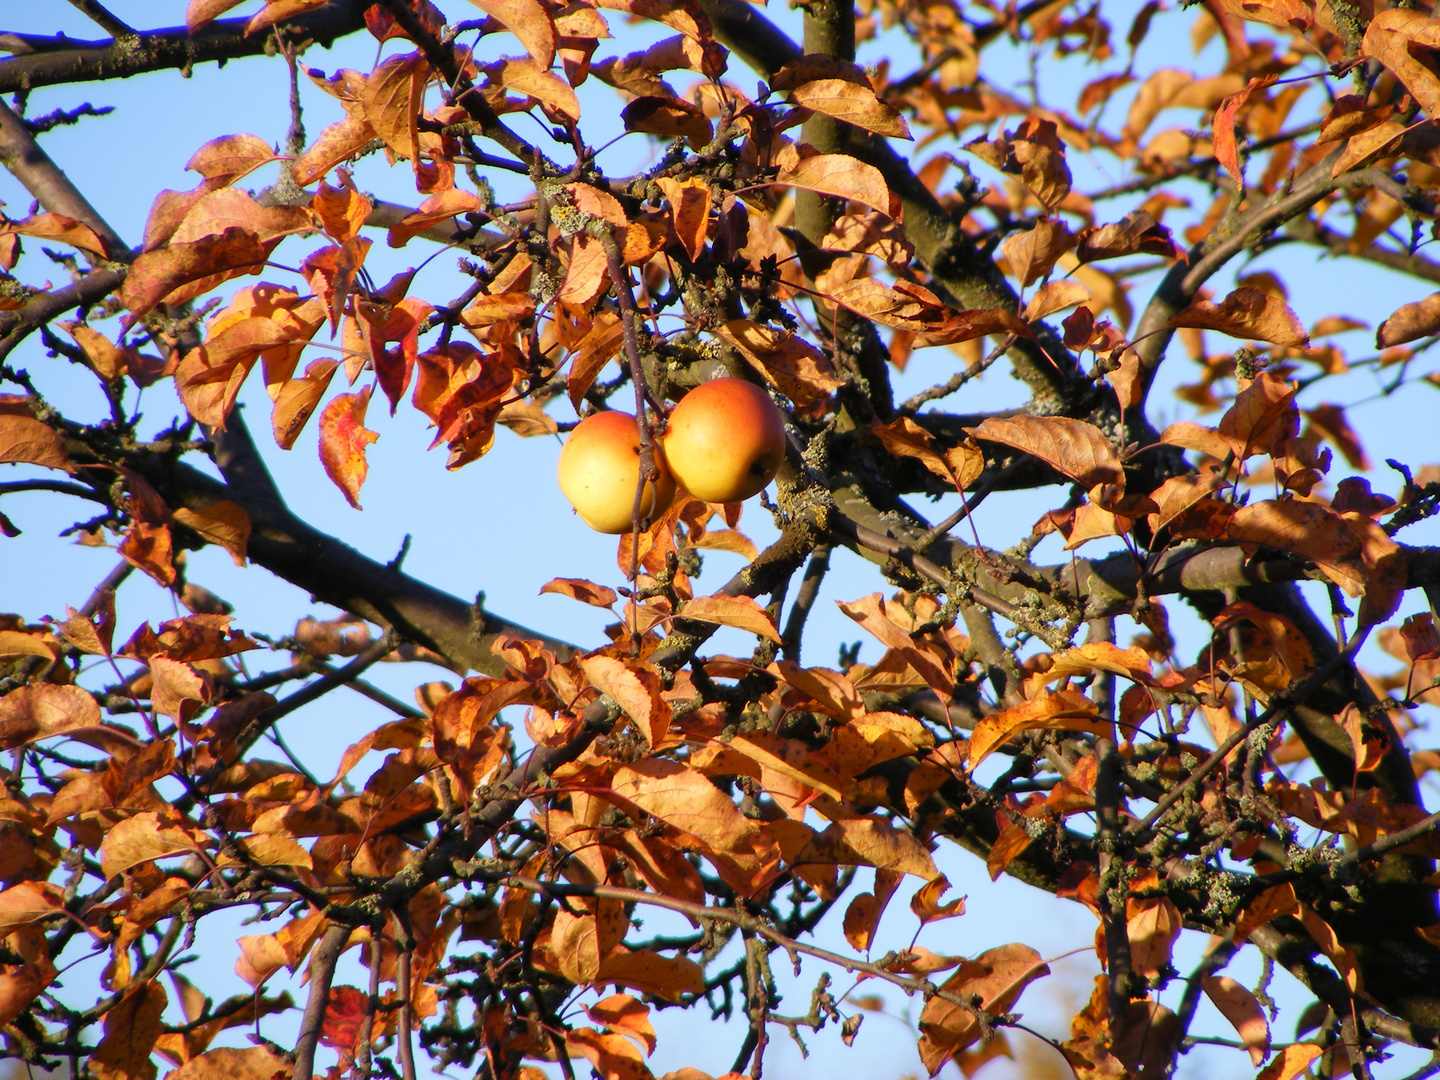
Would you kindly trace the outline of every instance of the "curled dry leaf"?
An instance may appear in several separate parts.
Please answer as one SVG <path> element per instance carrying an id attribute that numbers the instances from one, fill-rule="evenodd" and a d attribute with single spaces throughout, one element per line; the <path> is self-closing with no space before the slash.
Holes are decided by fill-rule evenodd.
<path id="1" fill-rule="evenodd" d="M 982 719 L 972 733 L 967 745 L 967 764 L 972 770 L 1011 737 L 1024 731 L 1039 729 L 1076 731 L 1090 733 L 1099 738 L 1112 738 L 1114 733 L 1114 725 L 1100 717 L 1096 706 L 1077 690 L 1063 689 L 1056 691 L 1044 690 L 1031 699 Z"/>
<path id="2" fill-rule="evenodd" d="M 1397 309 L 1379 326 L 1376 336 L 1377 347 L 1387 348 L 1417 340 L 1440 332 L 1440 293 L 1435 293 L 1419 301 L 1403 305 Z"/>
<path id="3" fill-rule="evenodd" d="M 186 243 L 171 243 L 140 255 L 131 266 L 120 294 L 121 300 L 136 321 L 163 301 L 178 303 L 195 297 L 224 280 L 243 274 L 259 274 L 268 255 L 268 250 L 254 231 L 233 225 L 219 233 Z"/>
<path id="4" fill-rule="evenodd" d="M 28 413 L 29 409 L 23 400 L 0 396 L 0 463 L 31 464 L 68 472 L 74 472 L 74 466 L 65 450 L 61 433 Z"/>
<path id="5" fill-rule="evenodd" d="M 1394 8 L 1377 13 L 1366 28 L 1360 50 L 1362 55 L 1377 60 L 1389 68 L 1433 120 L 1440 115 L 1440 81 L 1433 66 L 1422 61 L 1418 56 L 1440 48 L 1440 29 L 1425 13 L 1402 8 Z"/>
<path id="6" fill-rule="evenodd" d="M 0 236 L 13 235 L 23 235 L 45 240 L 67 244 L 101 259 L 112 257 L 107 243 L 88 225 L 74 218 L 52 213 L 40 213 L 19 221 L 0 220 Z"/>
<path id="7" fill-rule="evenodd" d="M 237 134 L 216 138 L 202 145 L 186 164 L 186 169 L 201 174 L 208 188 L 227 186 L 258 168 L 277 159 L 274 147 L 256 135 Z"/>
<path id="8" fill-rule="evenodd" d="M 731 346 L 774 387 L 802 407 L 822 400 L 845 383 L 836 374 L 828 358 L 814 345 L 788 330 L 778 330 L 743 319 L 735 319 L 715 328 L 711 333 Z"/>
<path id="9" fill-rule="evenodd" d="M 981 1009 L 993 1016 L 1010 1011 L 1027 985 L 1050 972 L 1038 952 L 1022 944 L 1009 944 L 988 950 L 963 963 L 940 987 L 942 992 L 968 1000 L 979 997 Z M 952 1057 L 982 1037 L 984 1028 L 974 1010 L 935 995 L 924 1004 L 919 1023 L 921 1034 L 919 1049 L 922 1062 L 932 1077 Z"/>
<path id="10" fill-rule="evenodd" d="M 89 692 L 75 685 L 64 686 L 47 683 L 33 683 L 11 690 L 0 698 L 0 749 L 9 749 L 83 728 L 99 725 L 101 721 L 99 706 Z"/>
<path id="11" fill-rule="evenodd" d="M 1158 223 L 1146 211 L 1138 210 L 1126 215 L 1120 222 L 1086 228 L 1077 235 L 1075 255 L 1082 263 L 1137 254 L 1152 254 L 1174 259 L 1179 253 L 1168 229 Z"/>
<path id="12" fill-rule="evenodd" d="M 910 833 L 896 828 L 882 817 L 855 817 L 833 822 L 813 839 L 792 861 L 802 863 L 874 866 L 878 869 L 916 876 L 927 882 L 939 877 L 939 872 L 926 848 Z"/>
<path id="13" fill-rule="evenodd" d="M 1170 328 L 1188 327 L 1213 330 L 1236 338 L 1260 340 L 1288 346 L 1301 347 L 1309 344 L 1308 334 L 1298 317 L 1282 298 L 1250 286 L 1242 286 L 1232 291 L 1219 305 L 1206 300 L 1197 300 L 1171 318 L 1167 324 Z"/>
<path id="14" fill-rule="evenodd" d="M 963 491 L 977 481 L 984 470 L 984 457 L 978 445 L 972 438 L 966 438 L 961 444 L 942 453 L 937 449 L 929 433 L 911 418 L 902 417 L 887 425 L 872 420 L 871 430 L 892 455 L 917 459 L 932 473 Z"/>
<path id="15" fill-rule="evenodd" d="M 621 119 L 627 131 L 653 135 L 665 138 L 685 138 L 693 149 L 699 150 L 711 141 L 714 131 L 712 123 L 699 106 L 669 95 L 648 94 L 632 100 L 621 110 Z"/>

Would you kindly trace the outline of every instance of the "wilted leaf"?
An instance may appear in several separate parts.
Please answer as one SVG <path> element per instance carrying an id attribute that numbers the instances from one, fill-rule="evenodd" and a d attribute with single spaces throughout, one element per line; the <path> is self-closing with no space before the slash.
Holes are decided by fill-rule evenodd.
<path id="1" fill-rule="evenodd" d="M 1440 293 L 1435 293 L 1419 301 L 1403 305 L 1394 311 L 1378 328 L 1376 336 L 1377 347 L 1388 348 L 1433 335 L 1440 331 Z"/>
<path id="2" fill-rule="evenodd" d="M 1017 705 L 986 717 L 977 723 L 969 739 L 967 750 L 967 764 L 972 770 L 1002 744 L 1015 735 L 1028 730 L 1042 729 L 1086 732 L 1099 737 L 1113 737 L 1113 724 L 1100 717 L 1097 707 L 1077 690 L 1063 689 L 1051 692 L 1047 690 Z"/>
<path id="3" fill-rule="evenodd" d="M 365 449 L 380 436 L 363 425 L 371 390 L 367 387 L 359 393 L 341 395 L 332 400 L 321 413 L 319 446 L 321 460 L 327 475 L 341 490 L 352 507 L 359 510 L 358 495 L 368 473 Z"/>
<path id="4" fill-rule="evenodd" d="M 491 83 L 506 90 L 532 97 L 573 121 L 580 119 L 580 105 L 573 89 L 562 79 L 529 57 L 519 59 L 509 58 L 483 68 Z"/>
<path id="5" fill-rule="evenodd" d="M 277 158 L 274 148 L 256 135 L 238 134 L 225 136 L 211 140 L 200 147 L 186 164 L 186 169 L 200 173 L 209 188 L 228 186 L 249 173 Z"/>
<path id="6" fill-rule="evenodd" d="M 710 214 L 712 198 L 710 185 L 701 178 L 693 177 L 685 180 L 662 178 L 657 181 L 670 205 L 673 225 L 682 246 L 692 261 L 698 260 L 704 247 Z"/>
<path id="7" fill-rule="evenodd" d="M 1236 1030 L 1250 1055 L 1253 1065 L 1258 1066 L 1270 1052 L 1270 1030 L 1264 1011 L 1253 994 L 1229 976 L 1202 976 L 1201 985 L 1206 995 Z"/>
<path id="8" fill-rule="evenodd" d="M 1274 73 L 1250 79 L 1244 89 L 1225 97 L 1215 115 L 1213 123 L 1214 143 L 1214 155 L 1234 181 L 1240 191 L 1244 191 L 1244 178 L 1239 164 L 1237 143 L 1234 129 L 1237 115 L 1257 90 L 1261 90 L 1275 83 L 1277 77 Z"/>
<path id="9" fill-rule="evenodd" d="M 964 429 L 977 439 L 1002 443 L 1033 455 L 1086 488 L 1104 484 L 1124 484 L 1124 473 L 1120 458 L 1113 445 L 1098 428 L 1087 422 L 1061 417 L 1014 416 L 1006 418 L 989 417 L 977 427 Z"/>
<path id="10" fill-rule="evenodd" d="M 596 607 L 609 608 L 616 602 L 617 595 L 613 589 L 595 584 L 584 579 L 556 578 L 541 587 L 540 594 L 553 593 L 564 595 Z"/>
<path id="11" fill-rule="evenodd" d="M 1159 224 L 1142 209 L 1126 215 L 1120 222 L 1084 229 L 1078 234 L 1075 255 L 1082 263 L 1137 254 L 1154 254 L 1173 259 L 1179 252 L 1171 237 L 1170 230 Z"/>
<path id="12" fill-rule="evenodd" d="M 516 36 L 539 68 L 549 69 L 553 63 L 556 47 L 555 28 L 547 11 L 537 0 L 470 0 L 474 4 Z"/>
<path id="13" fill-rule="evenodd" d="M 216 544 L 230 553 L 237 566 L 245 566 L 247 546 L 251 530 L 251 522 L 247 513 L 238 505 L 226 499 L 197 509 L 179 508 L 172 513 L 174 521 L 193 530 L 212 543 Z"/>
<path id="14" fill-rule="evenodd" d="M 792 186 L 822 194 L 859 202 L 897 220 L 901 217 L 898 200 L 894 199 L 879 170 L 846 154 L 819 154 L 804 159 L 792 169 L 783 170 L 776 176 L 775 183 Z"/>
<path id="15" fill-rule="evenodd" d="M 1281 345 L 1300 347 L 1308 344 L 1309 338 L 1304 326 L 1282 298 L 1250 286 L 1241 286 L 1233 291 L 1218 305 L 1206 300 L 1197 300 L 1171 318 L 1166 326 L 1216 330 L 1236 338 L 1261 340 Z"/>
<path id="16" fill-rule="evenodd" d="M 988 950 L 962 964 L 941 986 L 942 992 L 966 999 L 980 998 L 980 1008 L 993 1016 L 1010 1011 L 1027 985 L 1050 972 L 1039 954 L 1025 945 L 1009 944 Z M 946 1061 L 981 1037 L 984 1029 L 973 1011 L 938 996 L 927 1001 L 921 1013 L 919 1050 L 922 1062 L 932 1077 Z"/>
<path id="17" fill-rule="evenodd" d="M 882 136 L 909 139 L 913 138 L 902 115 L 889 104 L 880 100 L 870 86 L 835 78 L 813 80 L 797 86 L 789 92 L 793 103 Z"/>
<path id="18" fill-rule="evenodd" d="M 1432 119 L 1440 115 L 1440 80 L 1434 68 L 1433 51 L 1440 48 L 1440 28 L 1424 13 L 1398 7 L 1375 13 L 1366 28 L 1360 51 L 1362 55 L 1379 61 L 1391 70 Z M 1423 55 L 1426 50 L 1433 53 L 1428 64 L 1415 54 Z"/>
<path id="19" fill-rule="evenodd" d="M 885 426 L 874 420 L 870 429 L 892 455 L 917 459 L 932 473 L 961 490 L 970 487 L 983 472 L 984 458 L 977 444 L 971 438 L 941 455 L 927 431 L 909 417 L 902 417 Z"/>
<path id="20" fill-rule="evenodd" d="M 800 336 L 787 331 L 774 329 L 743 319 L 735 319 L 715 328 L 711 333 L 736 349 L 747 362 L 778 390 L 802 407 L 823 399 L 831 392 L 846 384 L 837 377 L 829 360 L 820 350 Z"/>
<path id="21" fill-rule="evenodd" d="M 101 1080 L 155 1080 L 158 1070 L 150 1057 L 162 1027 L 161 1017 L 167 1002 L 166 991 L 157 981 L 152 980 L 131 988 L 104 1016 L 104 1034 L 88 1062 L 90 1070 Z"/>
<path id="22" fill-rule="evenodd" d="M 0 407 L 0 463 L 21 463 L 37 465 L 73 473 L 74 467 L 64 448 L 61 433 L 23 411 L 9 411 Z"/>
<path id="23" fill-rule="evenodd" d="M 713 137 L 713 124 L 700 107 L 678 98 L 653 94 L 647 94 L 630 101 L 621 112 L 621 118 L 627 131 L 654 135 L 664 138 L 685 138 L 696 151 L 708 144 Z"/>
<path id="24" fill-rule="evenodd" d="M 655 746 L 657 736 L 665 733 L 653 731 L 653 714 L 655 705 L 649 689 L 636 674 L 620 661 L 607 656 L 592 656 L 580 660 L 580 666 L 590 684 L 612 699 L 630 718 L 651 747 Z"/>
<path id="25" fill-rule="evenodd" d="M 207 838 L 202 834 L 180 825 L 163 825 L 155 812 L 144 812 L 123 820 L 111 828 L 104 838 L 99 851 L 102 872 L 109 878 L 139 864 L 174 855 L 193 853 L 208 846 Z"/>
<path id="26" fill-rule="evenodd" d="M 856 817 L 833 822 L 813 839 L 791 862 L 806 863 L 873 866 L 878 869 L 917 876 L 927 882 L 940 875 L 928 851 L 910 832 L 895 827 L 880 817 Z"/>
<path id="27" fill-rule="evenodd" d="M 243 274 L 259 274 L 268 255 L 267 248 L 253 231 L 238 227 L 229 227 L 219 233 L 186 243 L 171 243 L 140 255 L 131 266 L 121 291 L 121 299 L 135 319 L 140 319 L 164 299 L 176 304 L 189 299 L 228 278 Z"/>
<path id="28" fill-rule="evenodd" d="M 1324 1047 L 1310 1043 L 1294 1043 L 1284 1048 L 1257 1076 L 1256 1080 L 1291 1080 L 1306 1070 L 1309 1065 L 1324 1053 Z"/>
<path id="29" fill-rule="evenodd" d="M 100 709 L 92 694 L 78 686 L 46 683 L 33 683 L 10 690 L 0 698 L 0 749 L 8 749 L 101 723 Z"/>
<path id="30" fill-rule="evenodd" d="M 111 257 L 107 243 L 88 225 L 74 218 L 52 213 L 39 213 L 22 220 L 14 221 L 0 219 L 0 236 L 11 235 L 24 235 L 67 244 L 102 259 Z"/>
<path id="31" fill-rule="evenodd" d="M 781 640 L 779 632 L 769 614 L 752 598 L 743 596 L 735 597 L 718 595 L 697 597 L 685 603 L 679 615 L 683 618 L 729 626 L 757 635 L 778 644 Z"/>

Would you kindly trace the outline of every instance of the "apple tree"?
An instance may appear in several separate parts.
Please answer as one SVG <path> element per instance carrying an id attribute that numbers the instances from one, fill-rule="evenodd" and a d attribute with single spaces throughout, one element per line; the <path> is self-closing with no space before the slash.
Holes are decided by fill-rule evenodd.
<path id="1" fill-rule="evenodd" d="M 1440 266 L 1430 253 L 1440 181 L 1440 27 L 1425 0 L 1203 0 L 1200 4 L 810 0 L 792 11 L 734 0 L 273 0 L 134 5 L 137 27 L 94 0 L 71 0 L 104 37 L 0 32 L 0 161 L 35 205 L 6 207 L 0 238 L 0 582 L 38 571 L 7 556 L 39 502 L 63 505 L 83 543 L 113 550 L 112 572 L 73 588 L 68 608 L 0 615 L 0 1024 L 5 1058 L 94 1080 L 416 1076 L 426 1059 L 488 1077 L 649 1078 L 661 1012 L 740 1018 L 725 1061 L 692 1060 L 673 1077 L 760 1076 L 777 1040 L 855 1039 L 871 986 L 914 1000 L 913 1043 L 926 1070 L 973 1073 L 1025 1042 L 1080 1080 L 1166 1076 L 1203 1042 L 1264 1077 L 1433 1075 L 1440 1067 L 1440 923 L 1433 707 L 1440 692 L 1440 572 L 1433 412 Z M 600 484 L 618 547 L 608 582 L 517 560 L 537 590 L 614 614 L 605 635 L 536 635 L 532 611 L 491 612 L 313 525 L 277 481 L 257 444 L 319 444 L 297 467 L 328 478 L 358 511 L 374 439 L 409 416 L 434 429 L 429 469 L 483 474 L 499 441 L 613 429 L 569 450 L 577 484 Z M 39 114 L 37 93 L 182 69 L 207 132 L 189 161 L 194 187 L 155 192 L 142 235 L 119 235 L 45 146 L 59 127 L 115 124 L 91 104 Z M 1023 1016 L 1051 972 L 1020 926 L 975 928 L 942 869 L 959 852 L 991 880 L 1006 876 L 1093 917 L 1095 969 L 1066 1027 L 1042 1031 Z M 283 636 L 245 625 L 193 574 L 207 547 L 303 590 L 337 617 L 300 608 Z M 355 689 L 390 714 L 322 772 L 279 740 L 280 724 Z M 291 102 L 288 131 L 249 134 L 226 121 L 248 78 L 213 64 L 257 56 Z M 870 583 L 838 602 L 817 602 L 845 551 L 868 559 Z M 171 619 L 125 623 L 115 598 L 148 591 L 184 605 Z M 865 639 L 834 663 L 804 645 L 831 622 Z M 380 661 L 412 671 L 413 701 L 372 685 Z M 359 40 L 376 59 L 337 70 L 323 50 Z M 217 961 L 249 989 L 220 999 L 206 982 Z M 903 925 L 908 948 L 873 949 L 882 924 Z M 244 917 L 217 960 L 208 927 Z M 286 970 L 306 976 L 299 996 L 271 991 Z M 147 150 L 137 127 L 110 167 Z M 266 1037 L 292 1011 L 294 1038 Z"/>

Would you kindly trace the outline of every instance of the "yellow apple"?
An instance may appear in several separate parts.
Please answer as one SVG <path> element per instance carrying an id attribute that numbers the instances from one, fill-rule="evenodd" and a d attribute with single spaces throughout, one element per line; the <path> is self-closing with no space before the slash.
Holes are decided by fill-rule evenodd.
<path id="1" fill-rule="evenodd" d="M 604 411 L 587 417 L 569 434 L 558 460 L 558 481 L 562 492 L 586 524 L 601 533 L 622 534 L 632 531 L 635 495 L 639 477 L 640 453 L 640 432 L 634 415 L 617 411 Z M 661 472 L 658 480 L 646 485 L 641 505 L 641 518 L 662 514 L 672 501 L 676 490 L 660 446 L 655 447 L 656 464 Z"/>
<path id="2" fill-rule="evenodd" d="M 757 494 L 773 479 L 785 454 L 786 438 L 782 414 L 764 390 L 742 379 L 720 378 L 704 383 L 687 393 L 670 413 L 664 446 L 667 462 L 676 481 L 695 498 L 712 503 L 737 502 Z"/>

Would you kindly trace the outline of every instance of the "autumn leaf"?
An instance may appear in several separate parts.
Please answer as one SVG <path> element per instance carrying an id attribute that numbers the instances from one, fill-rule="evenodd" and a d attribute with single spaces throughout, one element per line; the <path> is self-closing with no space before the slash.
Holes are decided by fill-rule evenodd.
<path id="1" fill-rule="evenodd" d="M 171 243 L 140 255 L 131 266 L 120 294 L 121 300 L 135 319 L 141 318 L 165 299 L 174 304 L 190 299 L 228 278 L 243 274 L 259 274 L 269 251 L 254 231 L 233 225 L 216 234 L 185 243 Z"/>
<path id="2" fill-rule="evenodd" d="M 547 68 L 528 57 L 519 59 L 509 58 L 483 68 L 488 79 L 496 87 L 531 97 L 572 121 L 578 121 L 580 117 L 580 105 L 573 89 Z"/>
<path id="3" fill-rule="evenodd" d="M 1257 1076 L 1256 1080 L 1292 1080 L 1306 1070 L 1310 1064 L 1324 1053 L 1324 1047 L 1311 1043 L 1293 1043 L 1282 1050 Z"/>
<path id="4" fill-rule="evenodd" d="M 735 597 L 717 594 L 695 598 L 685 603 L 678 615 L 683 618 L 733 627 L 778 643 L 782 640 L 772 617 L 752 598 L 743 596 Z"/>
<path id="5" fill-rule="evenodd" d="M 666 95 L 649 94 L 635 98 L 622 109 L 621 118 L 626 131 L 653 135 L 665 138 L 685 138 L 693 149 L 699 150 L 713 139 L 713 125 L 700 107 L 684 100 Z"/>
<path id="6" fill-rule="evenodd" d="M 517 37 L 537 66 L 547 70 L 554 62 L 556 46 L 556 32 L 549 13 L 537 0 L 471 0 L 477 7 L 496 20 Z"/>
<path id="7" fill-rule="evenodd" d="M 829 360 L 820 350 L 797 334 L 760 325 L 745 319 L 735 319 L 716 327 L 711 333 L 731 346 L 774 387 L 802 407 L 824 399 L 827 395 L 845 384 L 845 380 L 837 376 Z"/>
<path id="8" fill-rule="evenodd" d="M 1250 1055 L 1253 1065 L 1258 1066 L 1268 1056 L 1271 1036 L 1268 1022 L 1263 1009 L 1253 994 L 1229 976 L 1202 976 L 1201 985 L 1204 993 L 1236 1030 Z"/>
<path id="9" fill-rule="evenodd" d="M 1062 417 L 1017 415 L 1005 418 L 989 417 L 977 427 L 964 429 L 976 439 L 1001 443 L 1033 455 L 1086 488 L 1102 485 L 1124 485 L 1124 473 L 1120 458 L 1113 445 L 1098 428 L 1087 422 Z"/>
<path id="10" fill-rule="evenodd" d="M 358 495 L 367 475 L 366 448 L 380 438 L 378 434 L 365 428 L 364 421 L 370 395 L 370 387 L 358 393 L 341 395 L 332 400 L 320 414 L 320 458 L 326 473 L 341 491 L 354 509 L 360 509 Z"/>
<path id="11" fill-rule="evenodd" d="M 1435 293 L 1419 301 L 1403 305 L 1397 309 L 1379 326 L 1376 336 L 1377 347 L 1388 348 L 1433 335 L 1440 331 L 1440 293 Z"/>
<path id="12" fill-rule="evenodd" d="M 1431 62 L 1426 64 L 1415 53 L 1440 49 L 1440 29 L 1423 13 L 1400 8 L 1394 8 L 1376 13 L 1366 28 L 1360 50 L 1362 55 L 1377 60 L 1389 68 L 1433 120 L 1440 115 L 1440 81 Z"/>
<path id="13" fill-rule="evenodd" d="M 1237 115 L 1255 92 L 1274 84 L 1277 78 L 1274 74 L 1250 78 L 1244 89 L 1225 97 L 1215 115 L 1213 123 L 1214 141 L 1214 156 L 1231 177 L 1239 190 L 1244 191 L 1244 178 L 1239 164 L 1237 143 L 1234 129 Z"/>
<path id="14" fill-rule="evenodd" d="M 882 175 L 877 168 L 845 154 L 819 154 L 804 159 L 791 169 L 780 170 L 774 183 L 858 202 L 899 221 L 899 201 L 892 195 Z"/>
<path id="15" fill-rule="evenodd" d="M 699 259 L 704 248 L 712 201 L 710 185 L 700 178 L 693 177 L 685 180 L 676 180 L 672 178 L 661 178 L 657 182 L 670 206 L 674 230 L 691 261 Z"/>
<path id="16" fill-rule="evenodd" d="M 591 684 L 612 699 L 630 718 L 649 746 L 655 746 L 657 734 L 663 736 L 664 732 L 654 730 L 653 722 L 656 704 L 649 689 L 636 674 L 620 661 L 610 657 L 592 656 L 580 660 L 580 667 Z"/>
<path id="17" fill-rule="evenodd" d="M 968 743 L 967 764 L 972 771 L 987 757 L 1016 734 L 1037 729 L 1086 732 L 1098 737 L 1113 738 L 1113 724 L 1100 717 L 1097 707 L 1077 690 L 1064 689 L 1056 691 L 1043 691 L 1033 698 L 986 717 L 977 723 Z"/>
<path id="18" fill-rule="evenodd" d="M 291 448 L 321 400 L 339 364 L 337 360 L 319 359 L 309 363 L 303 376 L 286 380 L 278 389 L 272 412 L 272 430 L 277 445 L 284 450 Z"/>
<path id="19" fill-rule="evenodd" d="M 1126 215 L 1120 222 L 1087 228 L 1077 234 L 1075 255 L 1082 263 L 1137 254 L 1153 254 L 1172 259 L 1179 253 L 1168 229 L 1156 222 L 1149 213 L 1139 210 Z"/>
<path id="20" fill-rule="evenodd" d="M 842 121 L 881 136 L 908 139 L 913 138 L 902 115 L 890 105 L 880 100 L 869 86 L 837 78 L 813 80 L 797 86 L 790 91 L 790 100 L 795 104 Z"/>
<path id="21" fill-rule="evenodd" d="M 30 414 L 28 406 L 17 404 L 7 408 L 4 399 L 0 399 L 0 463 L 20 463 L 37 465 L 68 472 L 74 472 L 74 466 L 65 450 L 61 433 Z"/>
<path id="22" fill-rule="evenodd" d="M 650 1008 L 628 994 L 615 994 L 598 1001 L 593 1005 L 583 1008 L 590 1020 L 609 1030 L 626 1036 L 636 1042 L 646 1055 L 653 1053 L 657 1044 L 656 1034 L 649 1018 Z"/>
<path id="23" fill-rule="evenodd" d="M 1256 339 L 1282 345 L 1300 347 L 1309 344 L 1308 334 L 1296 315 L 1280 297 L 1250 286 L 1242 286 L 1232 291 L 1219 305 L 1206 300 L 1197 300 L 1171 318 L 1166 325 L 1173 328 L 1186 327 L 1214 330 L 1240 339 Z"/>
<path id="24" fill-rule="evenodd" d="M 0 749 L 9 749 L 101 723 L 101 713 L 93 695 L 78 686 L 47 683 L 33 683 L 10 690 L 0 698 Z"/>
<path id="25" fill-rule="evenodd" d="M 977 444 L 971 438 L 941 455 L 927 431 L 909 417 L 902 417 L 885 426 L 874 420 L 870 429 L 892 455 L 913 458 L 919 461 L 932 473 L 961 490 L 968 488 L 978 480 L 984 469 L 984 458 Z"/>
<path id="26" fill-rule="evenodd" d="M 200 147 L 185 165 L 186 169 L 201 174 L 209 188 L 228 186 L 258 168 L 275 160 L 277 155 L 272 145 L 255 135 L 237 134 L 212 139 Z"/>
<path id="27" fill-rule="evenodd" d="M 595 607 L 610 608 L 617 600 L 617 593 L 609 587 L 597 585 L 587 580 L 568 578 L 555 578 L 541 587 L 540 594 L 552 593 L 567 596 Z"/>
<path id="28" fill-rule="evenodd" d="M 808 863 L 873 866 L 878 869 L 913 875 L 928 882 L 940 875 L 929 853 L 911 833 L 896 828 L 881 817 L 856 817 L 833 822 L 813 839 L 792 861 L 796 863 Z"/>
<path id="29" fill-rule="evenodd" d="M 162 1029 L 161 1016 L 167 1003 L 167 994 L 158 981 L 150 980 L 132 988 L 105 1014 L 103 1035 L 87 1063 L 98 1080 L 154 1080 L 158 1071 L 150 1056 Z"/>
<path id="30" fill-rule="evenodd" d="M 991 1016 L 1010 1011 L 1027 985 L 1050 971 L 1037 952 L 1024 945 L 1010 944 L 990 949 L 963 963 L 939 988 L 944 993 L 970 1000 L 978 997 L 982 1009 Z M 926 1002 L 921 1012 L 919 1049 L 921 1060 L 930 1075 L 934 1076 L 950 1058 L 979 1039 L 984 1034 L 980 1019 L 971 1010 L 936 995 Z"/>
<path id="31" fill-rule="evenodd" d="M 14 221 L 0 219 L 0 236 L 11 235 L 24 235 L 69 245 L 101 259 L 109 259 L 111 255 L 107 242 L 88 225 L 74 218 L 52 213 L 38 213 L 22 220 Z"/>

